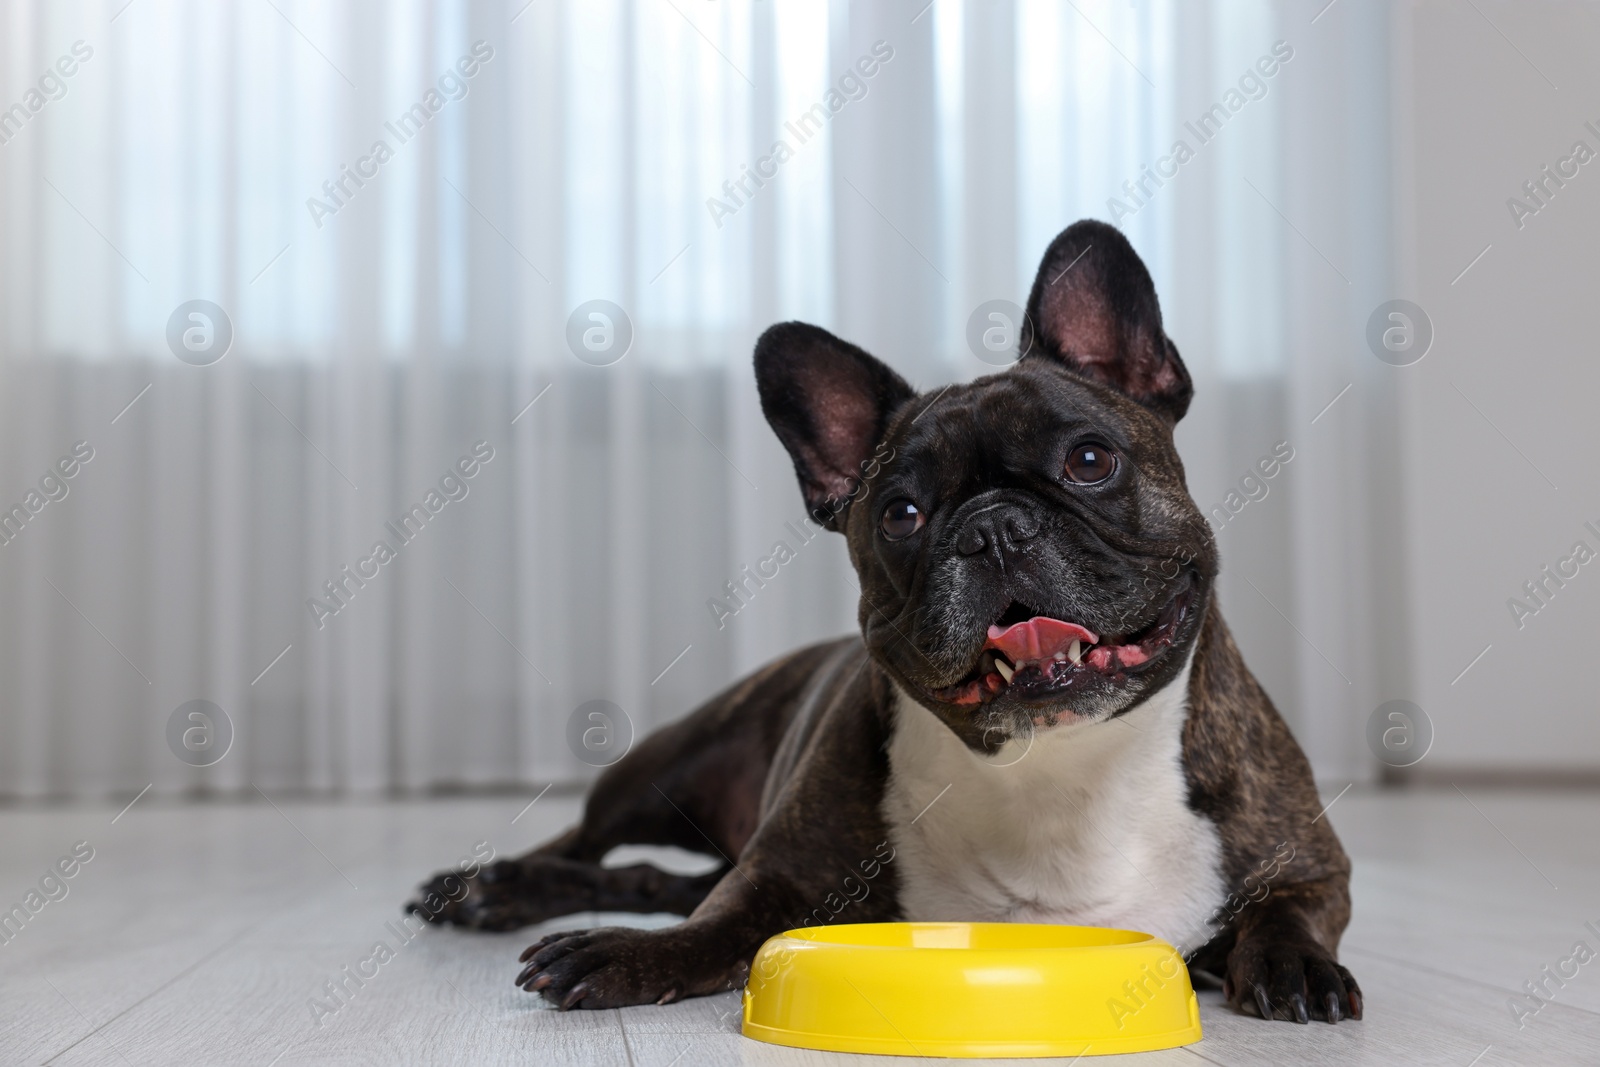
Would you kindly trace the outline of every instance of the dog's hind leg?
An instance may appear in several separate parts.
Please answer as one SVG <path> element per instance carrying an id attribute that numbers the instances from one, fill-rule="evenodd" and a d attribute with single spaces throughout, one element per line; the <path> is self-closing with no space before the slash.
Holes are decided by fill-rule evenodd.
<path id="1" fill-rule="evenodd" d="M 777 748 L 807 681 L 816 675 L 818 666 L 839 650 L 838 643 L 801 650 L 717 696 L 684 719 L 654 732 L 601 774 L 588 798 L 581 823 L 528 853 L 491 864 L 469 879 L 457 871 L 443 871 L 428 881 L 406 909 L 429 921 L 489 930 L 510 930 L 581 911 L 609 911 L 690 913 L 737 860 L 758 822 L 762 791 Z M 719 869 L 703 875 L 678 875 L 644 863 L 617 869 L 599 865 L 613 848 L 629 844 L 675 846 L 719 859 Z"/>
<path id="2" fill-rule="evenodd" d="M 703 875 L 674 874 L 649 864 L 614 867 L 537 852 L 489 866 L 469 879 L 456 872 L 445 872 L 426 884 L 407 910 L 429 921 L 491 931 L 513 930 L 564 915 L 587 911 L 690 914 L 729 869 L 724 866 Z"/>

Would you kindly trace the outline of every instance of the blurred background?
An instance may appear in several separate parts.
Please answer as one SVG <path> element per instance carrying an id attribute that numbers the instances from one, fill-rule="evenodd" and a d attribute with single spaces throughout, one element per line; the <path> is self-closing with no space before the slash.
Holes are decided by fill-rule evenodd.
<path id="1" fill-rule="evenodd" d="M 674 718 L 771 655 L 854 628 L 855 594 L 841 538 L 809 532 L 787 458 L 760 416 L 748 357 L 772 321 L 805 318 L 863 345 L 924 390 L 998 370 L 1009 357 L 982 344 L 992 300 L 1023 303 L 1043 247 L 1076 218 L 1114 220 L 1148 263 L 1198 394 L 1178 433 L 1192 492 L 1219 530 L 1226 618 L 1325 783 L 1597 781 L 1600 770 L 1591 651 L 1600 587 L 1586 556 L 1600 551 L 1592 297 L 1600 194 L 1595 9 L 1502 2 L 883 2 L 254 2 L 10 2 L 0 9 L 0 521 L 0 796 L 12 801 L 240 794 L 373 795 L 581 784 L 619 744 Z M 782 540 L 796 557 L 758 582 L 747 579 Z"/>

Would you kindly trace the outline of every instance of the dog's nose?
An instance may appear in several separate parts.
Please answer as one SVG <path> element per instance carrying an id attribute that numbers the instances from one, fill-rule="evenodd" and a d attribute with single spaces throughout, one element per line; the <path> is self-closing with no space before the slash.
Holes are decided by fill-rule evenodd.
<path id="1" fill-rule="evenodd" d="M 1041 525 L 1036 517 L 1016 507 L 1000 504 L 980 512 L 969 519 L 956 541 L 957 550 L 968 557 L 987 553 L 997 565 L 1003 565 L 1005 555 L 1018 551 L 1024 543 L 1038 535 Z"/>

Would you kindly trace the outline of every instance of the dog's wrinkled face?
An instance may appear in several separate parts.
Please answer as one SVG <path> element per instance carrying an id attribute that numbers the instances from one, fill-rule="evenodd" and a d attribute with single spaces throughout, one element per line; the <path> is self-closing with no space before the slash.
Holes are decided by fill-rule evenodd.
<path id="1" fill-rule="evenodd" d="M 845 533 L 862 588 L 859 614 L 867 648 L 896 681 L 975 749 L 992 752 L 1006 741 L 1064 721 L 1099 721 L 1130 708 L 1178 674 L 1199 631 L 1217 566 L 1209 527 L 1187 491 L 1171 432 L 1191 396 L 1189 376 L 1164 333 L 1150 277 L 1119 231 L 1086 221 L 1062 233 L 1047 251 L 1033 290 L 1021 344 L 1027 356 L 1006 372 L 920 396 L 874 357 L 818 328 L 787 323 L 768 330 L 757 346 L 755 364 L 765 412 L 792 455 L 812 514 Z"/>
<path id="2" fill-rule="evenodd" d="M 913 403 L 888 437 L 895 456 L 850 504 L 845 527 L 863 591 L 860 617 L 869 648 L 906 690 L 966 736 L 974 730 L 994 742 L 1032 725 L 1052 725 L 1066 714 L 1095 720 L 1131 706 L 1176 674 L 1199 623 L 1212 568 L 1204 519 L 1188 497 L 1170 433 L 1157 417 L 1050 363 L 1031 363 L 950 391 L 931 404 Z"/>

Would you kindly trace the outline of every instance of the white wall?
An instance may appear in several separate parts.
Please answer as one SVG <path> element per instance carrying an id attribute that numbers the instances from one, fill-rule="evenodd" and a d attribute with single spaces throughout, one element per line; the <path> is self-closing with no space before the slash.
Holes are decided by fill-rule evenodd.
<path id="1" fill-rule="evenodd" d="M 1506 200 L 1580 140 L 1600 153 L 1600 138 L 1583 123 L 1600 123 L 1600 10 L 1579 5 L 1477 1 L 1476 5 L 1420 3 L 1403 17 L 1398 55 L 1411 108 L 1400 127 L 1402 213 L 1409 223 L 1409 296 L 1427 309 L 1437 331 L 1433 349 L 1420 364 L 1391 372 L 1402 399 L 1408 534 L 1403 547 L 1410 573 L 1414 697 L 1434 721 L 1437 742 L 1418 771 L 1441 779 L 1485 772 L 1600 772 L 1600 734 L 1595 675 L 1600 612 L 1600 562 L 1589 564 L 1519 629 L 1506 603 L 1544 566 L 1568 555 L 1578 539 L 1600 552 L 1600 537 L 1584 528 L 1586 520 L 1600 528 L 1600 435 L 1595 432 L 1600 383 L 1594 304 L 1600 281 L 1600 160 L 1590 163 L 1519 229 Z M 1490 650 L 1462 677 L 1457 676 L 1487 646 Z M 1459 275 L 1489 245 L 1481 261 Z"/>

